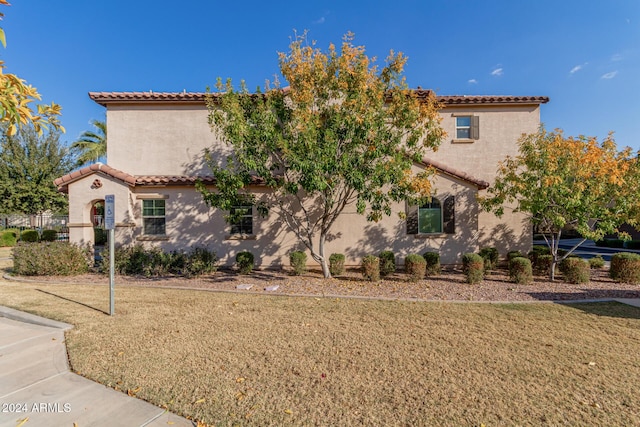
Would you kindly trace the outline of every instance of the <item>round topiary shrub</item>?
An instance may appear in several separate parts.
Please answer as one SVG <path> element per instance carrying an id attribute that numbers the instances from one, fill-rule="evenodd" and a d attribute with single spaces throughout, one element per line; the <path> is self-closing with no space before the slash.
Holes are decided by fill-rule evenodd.
<path id="1" fill-rule="evenodd" d="M 301 275 L 306 272 L 306 268 L 307 256 L 305 252 L 301 251 L 295 251 L 290 254 L 290 264 L 293 269 L 293 275 Z"/>
<path id="2" fill-rule="evenodd" d="M 485 271 L 489 271 L 495 269 L 497 266 L 499 258 L 499 253 L 496 247 L 487 247 L 480 249 L 479 254 L 484 260 L 485 264 Z"/>
<path id="3" fill-rule="evenodd" d="M 433 276 L 440 275 L 441 271 L 440 256 L 438 252 L 426 252 L 422 255 L 426 262 L 426 276 Z"/>
<path id="4" fill-rule="evenodd" d="M 519 257 L 524 257 L 524 255 L 518 250 L 514 250 L 516 251 L 509 251 L 507 254 L 507 262 L 509 262 L 512 258 Z"/>
<path id="5" fill-rule="evenodd" d="M 238 267 L 240 274 L 250 274 L 254 267 L 254 256 L 251 252 L 247 251 L 241 251 L 236 256 L 236 263 Z"/>
<path id="6" fill-rule="evenodd" d="M 371 281 L 376 281 L 380 280 L 380 262 L 379 258 L 373 255 L 368 255 L 363 258 L 362 263 L 362 273 L 365 279 Z"/>
<path id="7" fill-rule="evenodd" d="M 57 240 L 57 231 L 55 230 L 43 230 L 39 240 L 44 241 L 51 242 Z"/>
<path id="8" fill-rule="evenodd" d="M 636 284 L 640 283 L 640 254 L 622 252 L 624 253 L 617 253 L 612 256 L 609 275 L 614 280 L 618 282 L 625 283 Z"/>
<path id="9" fill-rule="evenodd" d="M 391 251 L 382 251 L 378 257 L 380 261 L 380 276 L 385 277 L 393 273 L 395 273 L 396 269 L 396 259 L 395 254 Z"/>
<path id="10" fill-rule="evenodd" d="M 463 255 L 462 259 L 463 267 L 463 273 L 465 274 L 466 282 L 471 284 L 475 284 L 479 283 L 483 280 L 484 276 L 484 259 L 480 255 L 473 253 L 468 253 Z"/>
<path id="11" fill-rule="evenodd" d="M 509 272 L 510 280 L 516 283 L 521 284 L 529 284 L 533 282 L 533 278 L 532 265 L 531 261 L 527 258 L 521 257 L 515 257 L 510 260 Z"/>
<path id="12" fill-rule="evenodd" d="M 16 233 L 11 231 L 4 231 L 0 232 L 0 247 L 12 247 L 16 245 L 17 241 Z"/>
<path id="13" fill-rule="evenodd" d="M 546 255 L 550 255 L 550 251 L 549 247 L 540 245 L 534 245 L 527 255 L 528 259 L 531 261 L 533 270 L 537 271 L 545 268 L 538 266 L 539 257 Z"/>
<path id="14" fill-rule="evenodd" d="M 602 257 L 601 255 L 597 255 L 588 260 L 591 269 L 602 269 L 605 265 L 605 261 Z"/>
<path id="15" fill-rule="evenodd" d="M 329 258 L 329 269 L 332 276 L 337 276 L 343 274 L 345 269 L 345 258 L 344 254 L 338 253 L 332 253 Z"/>
<path id="16" fill-rule="evenodd" d="M 559 267 L 566 281 L 573 284 L 577 284 L 588 283 L 590 279 L 590 267 L 588 262 L 578 257 L 567 257 L 560 263 Z"/>
<path id="17" fill-rule="evenodd" d="M 40 241 L 39 240 L 39 235 L 37 231 L 35 230 L 23 230 L 20 236 L 21 241 L 31 243 Z"/>
<path id="18" fill-rule="evenodd" d="M 426 270 L 426 262 L 424 258 L 418 254 L 408 254 L 405 259 L 405 273 L 409 276 L 409 280 L 414 281 L 422 280 L 425 276 Z"/>
<path id="19" fill-rule="evenodd" d="M 541 255 L 537 255 L 536 260 L 532 267 L 537 274 L 548 275 L 550 272 L 553 260 L 553 256 L 549 254 L 543 254 Z"/>

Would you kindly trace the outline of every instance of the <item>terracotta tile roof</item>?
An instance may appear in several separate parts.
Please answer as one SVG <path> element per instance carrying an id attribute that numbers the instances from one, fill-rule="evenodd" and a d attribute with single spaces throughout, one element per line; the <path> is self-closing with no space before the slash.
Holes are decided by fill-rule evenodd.
<path id="1" fill-rule="evenodd" d="M 194 185 L 199 180 L 206 184 L 215 184 L 215 180 L 213 176 L 177 176 L 171 175 L 167 176 L 163 175 L 133 175 L 123 172 L 104 164 L 96 163 L 78 170 L 70 173 L 54 180 L 54 185 L 58 186 L 58 191 L 67 192 L 69 184 L 91 174 L 100 173 L 121 181 L 130 186 L 155 186 L 178 185 Z M 260 185 L 264 184 L 263 180 L 254 177 L 252 181 L 253 185 Z"/>
<path id="2" fill-rule="evenodd" d="M 97 103 L 104 106 L 111 103 L 161 103 L 165 102 L 170 103 L 204 103 L 207 93 L 203 92 L 153 92 L 89 92 L 89 97 Z M 549 101 L 549 97 L 539 96 L 513 96 L 491 95 L 438 95 L 436 99 L 446 106 L 490 104 L 498 105 L 503 104 L 543 104 Z M 415 89 L 414 92 L 421 98 L 425 98 L 431 95 L 432 91 L 423 89 Z"/>
<path id="3" fill-rule="evenodd" d="M 474 185 L 480 189 L 485 189 L 489 187 L 489 183 L 485 181 L 475 178 L 465 172 L 456 169 L 448 166 L 440 162 L 436 161 L 423 157 L 422 161 L 425 165 L 429 166 L 433 166 L 436 170 L 443 174 L 448 175 L 466 182 L 468 182 Z"/>
<path id="4" fill-rule="evenodd" d="M 211 176 L 177 176 L 173 175 L 169 176 L 157 175 L 133 175 L 123 172 L 104 164 L 96 163 L 65 175 L 54 180 L 54 183 L 60 192 L 68 193 L 68 184 L 95 173 L 100 173 L 119 180 L 132 187 L 139 186 L 161 186 L 174 185 L 189 186 L 194 185 L 199 180 L 206 184 L 215 185 L 215 179 Z M 470 183 L 476 186 L 480 189 L 486 189 L 489 185 L 487 182 L 474 178 L 466 173 L 447 166 L 441 163 L 423 157 L 423 162 L 425 165 L 432 166 L 441 173 L 451 176 Z M 252 180 L 252 185 L 264 185 L 264 180 L 254 176 Z"/>

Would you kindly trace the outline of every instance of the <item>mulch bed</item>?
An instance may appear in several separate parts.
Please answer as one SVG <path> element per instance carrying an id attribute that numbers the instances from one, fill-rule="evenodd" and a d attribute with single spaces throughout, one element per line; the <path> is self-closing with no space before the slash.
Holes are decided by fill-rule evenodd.
<path id="1" fill-rule="evenodd" d="M 162 277 L 116 276 L 116 286 L 167 287 L 181 289 L 221 291 L 271 295 L 301 295 L 323 297 L 358 297 L 382 299 L 408 299 L 442 301 L 506 302 L 511 301 L 558 301 L 627 298 L 640 298 L 640 286 L 613 282 L 608 276 L 608 270 L 592 270 L 590 283 L 577 285 L 563 282 L 561 275 L 553 283 L 546 277 L 537 276 L 531 285 L 519 285 L 509 281 L 508 274 L 504 269 L 490 272 L 480 284 L 474 285 L 467 284 L 461 271 L 454 269 L 445 270 L 441 275 L 410 283 L 404 273 L 397 272 L 378 282 L 367 282 L 356 268 L 339 277 L 324 280 L 319 270 L 312 270 L 301 276 L 295 276 L 286 271 L 259 270 L 247 275 L 241 275 L 234 271 L 223 269 L 213 274 L 191 279 L 172 276 Z M 18 278 L 41 283 L 67 283 L 106 285 L 110 282 L 107 275 L 88 274 L 74 277 L 40 277 Z M 244 285 L 251 285 L 250 289 L 237 289 Z"/>

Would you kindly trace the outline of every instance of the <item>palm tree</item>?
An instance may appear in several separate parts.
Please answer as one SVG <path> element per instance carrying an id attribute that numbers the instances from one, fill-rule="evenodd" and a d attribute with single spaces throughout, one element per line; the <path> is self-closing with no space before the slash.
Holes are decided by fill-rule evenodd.
<path id="1" fill-rule="evenodd" d="M 95 131 L 87 131 L 83 132 L 78 140 L 72 143 L 71 148 L 79 153 L 76 163 L 76 167 L 95 162 L 106 157 L 107 139 L 107 130 L 105 121 L 96 120 L 92 120 L 91 124 L 95 127 Z"/>

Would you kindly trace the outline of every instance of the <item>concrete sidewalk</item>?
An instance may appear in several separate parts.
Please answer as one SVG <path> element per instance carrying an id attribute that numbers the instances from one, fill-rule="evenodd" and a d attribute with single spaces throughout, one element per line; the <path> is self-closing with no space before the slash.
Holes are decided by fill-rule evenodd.
<path id="1" fill-rule="evenodd" d="M 70 372 L 63 333 L 73 326 L 0 306 L 0 427 L 33 426 L 52 427 L 63 426 L 94 427 L 169 426 L 196 426 L 192 422 L 146 402 L 129 396 Z"/>

